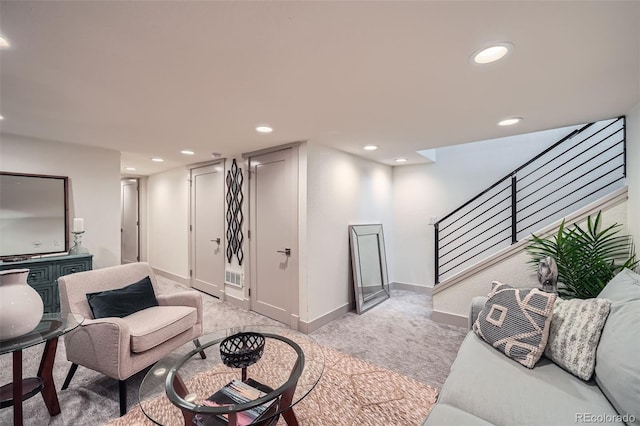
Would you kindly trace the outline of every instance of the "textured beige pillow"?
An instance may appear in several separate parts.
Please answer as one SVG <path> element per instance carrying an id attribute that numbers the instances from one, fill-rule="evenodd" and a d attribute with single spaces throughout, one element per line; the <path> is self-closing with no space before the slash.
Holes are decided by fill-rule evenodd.
<path id="1" fill-rule="evenodd" d="M 518 289 L 494 280 L 492 284 L 492 290 L 483 310 L 479 314 L 473 328 L 476 333 L 495 348 L 528 368 L 533 368 L 542 355 L 546 346 L 556 293 L 545 293 L 538 289 Z"/>
<path id="2" fill-rule="evenodd" d="M 544 354 L 562 368 L 584 380 L 589 380 L 594 372 L 596 356 L 596 352 L 602 331 L 609 313 L 611 302 L 605 299 L 577 299 L 565 300 L 558 298 L 555 302 L 548 341 Z"/>

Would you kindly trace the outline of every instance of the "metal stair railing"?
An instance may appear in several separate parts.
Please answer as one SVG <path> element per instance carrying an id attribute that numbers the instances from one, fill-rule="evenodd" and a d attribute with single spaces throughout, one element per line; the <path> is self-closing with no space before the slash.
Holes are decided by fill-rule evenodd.
<path id="1" fill-rule="evenodd" d="M 587 124 L 569 134 L 435 223 L 435 283 L 448 278 L 488 256 L 514 243 L 547 225 L 623 186 L 626 175 L 626 129 L 625 116 Z"/>

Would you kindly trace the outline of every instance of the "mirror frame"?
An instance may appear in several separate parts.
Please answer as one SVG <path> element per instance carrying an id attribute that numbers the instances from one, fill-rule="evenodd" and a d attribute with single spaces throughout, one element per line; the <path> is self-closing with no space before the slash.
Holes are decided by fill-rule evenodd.
<path id="1" fill-rule="evenodd" d="M 356 310 L 359 315 L 384 301 L 390 297 L 390 291 L 388 277 L 386 255 L 384 237 L 382 224 L 366 224 L 364 225 L 350 225 L 349 229 L 354 291 L 355 292 Z M 378 256 L 380 268 L 382 284 L 380 290 L 370 295 L 365 298 L 362 288 L 362 276 L 360 246 L 360 237 L 368 236 L 375 235 L 378 243 Z"/>
<path id="2" fill-rule="evenodd" d="M 49 179 L 58 179 L 63 181 L 64 203 L 64 237 L 65 239 L 64 250 L 49 252 L 23 253 L 17 253 L 9 255 L 4 255 L 0 256 L 0 259 L 7 260 L 24 257 L 28 258 L 33 256 L 67 252 L 69 251 L 70 242 L 69 231 L 69 198 L 68 196 L 69 180 L 68 176 L 47 175 L 0 171 L 0 175 L 5 176 L 10 176 L 34 178 Z"/>

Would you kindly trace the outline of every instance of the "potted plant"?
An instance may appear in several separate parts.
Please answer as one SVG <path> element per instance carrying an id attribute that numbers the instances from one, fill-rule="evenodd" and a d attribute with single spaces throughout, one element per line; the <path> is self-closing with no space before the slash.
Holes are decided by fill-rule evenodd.
<path id="1" fill-rule="evenodd" d="M 601 230 L 601 211 L 593 218 L 588 216 L 586 230 L 576 224 L 568 228 L 563 220 L 557 233 L 549 239 L 544 239 L 532 234 L 530 243 L 525 249 L 532 258 L 527 262 L 536 268 L 541 259 L 549 256 L 556 260 L 558 270 L 558 294 L 566 298 L 577 298 L 584 299 L 596 297 L 609 281 L 624 268 L 634 269 L 639 263 L 635 255 L 631 235 L 619 235 L 621 225 L 617 223 Z"/>

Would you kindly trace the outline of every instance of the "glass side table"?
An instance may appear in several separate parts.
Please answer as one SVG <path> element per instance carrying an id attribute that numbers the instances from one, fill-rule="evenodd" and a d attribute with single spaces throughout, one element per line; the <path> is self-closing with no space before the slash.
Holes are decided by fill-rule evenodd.
<path id="1" fill-rule="evenodd" d="M 0 341 L 0 354 L 13 353 L 12 383 L 0 387 L 0 409 L 13 406 L 14 414 L 14 425 L 19 426 L 23 425 L 22 401 L 31 397 L 41 392 L 44 401 L 51 416 L 55 416 L 61 412 L 53 379 L 52 371 L 57 347 L 58 337 L 78 327 L 85 320 L 81 314 L 59 313 L 45 313 L 37 327 L 31 332 L 8 340 Z M 27 378 L 22 378 L 22 349 L 46 342 L 38 371 L 37 377 Z"/>
<path id="2" fill-rule="evenodd" d="M 248 424 L 240 420 L 247 411 L 266 403 L 272 407 L 251 424 L 273 425 L 281 415 L 289 426 L 299 424 L 292 408 L 312 391 L 322 376 L 324 369 L 324 358 L 322 349 L 310 336 L 284 327 L 270 326 L 244 326 L 217 331 L 200 337 L 201 346 L 197 349 L 190 343 L 178 348 L 171 354 L 157 362 L 146 375 L 140 387 L 139 396 L 142 412 L 155 424 L 167 426 L 196 425 L 210 425 L 233 426 L 237 424 Z M 245 369 L 228 367 L 221 361 L 220 344 L 224 339 L 238 333 L 259 333 L 265 337 L 264 352 L 259 360 Z M 264 392 L 244 402 L 221 405 L 211 405 L 207 400 L 233 380 L 251 384 Z M 206 358 L 202 359 L 200 351 L 205 352 Z"/>

